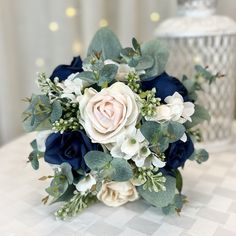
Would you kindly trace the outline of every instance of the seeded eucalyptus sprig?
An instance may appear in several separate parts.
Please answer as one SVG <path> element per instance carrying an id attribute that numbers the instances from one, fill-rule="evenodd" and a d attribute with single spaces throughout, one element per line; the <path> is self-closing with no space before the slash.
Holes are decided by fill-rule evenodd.
<path id="1" fill-rule="evenodd" d="M 155 168 L 152 166 L 148 168 L 147 167 L 137 168 L 134 171 L 134 179 L 136 179 L 142 183 L 144 184 L 142 186 L 144 190 L 147 190 L 151 192 L 154 191 L 154 192 L 165 191 L 166 189 L 164 184 L 166 180 L 166 179 L 162 174 L 162 173 L 158 171 L 158 168 Z"/>
<path id="2" fill-rule="evenodd" d="M 58 97 L 59 94 L 61 94 L 62 90 L 59 86 L 55 85 L 57 84 L 55 83 L 47 77 L 45 73 L 38 73 L 37 83 L 39 88 L 40 88 L 41 92 L 49 96 L 51 99 L 52 100 Z"/>
<path id="3" fill-rule="evenodd" d="M 145 117 L 151 117 L 155 115 L 156 111 L 156 107 L 160 105 L 160 99 L 158 98 L 156 98 L 155 93 L 156 93 L 155 89 L 151 89 L 153 90 L 148 90 L 139 94 L 142 100 L 141 114 Z"/>
<path id="4" fill-rule="evenodd" d="M 75 195 L 58 210 L 55 213 L 56 218 L 63 220 L 65 220 L 68 218 L 74 217 L 75 216 L 81 212 L 83 210 L 91 205 L 97 201 L 96 195 L 94 195 L 91 193 L 84 194 L 84 195 L 79 193 L 78 191 L 75 191 L 74 194 Z"/>

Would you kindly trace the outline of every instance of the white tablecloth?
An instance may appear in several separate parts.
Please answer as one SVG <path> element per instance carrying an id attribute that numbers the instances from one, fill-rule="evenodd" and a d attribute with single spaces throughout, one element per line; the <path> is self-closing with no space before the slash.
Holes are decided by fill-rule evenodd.
<path id="1" fill-rule="evenodd" d="M 189 202 L 184 208 L 180 217 L 176 215 L 169 216 L 165 216 L 157 209 L 147 204 L 142 200 L 117 208 L 111 208 L 101 204 L 96 204 L 82 213 L 71 221 L 65 222 L 55 220 L 53 213 L 58 205 L 45 206 L 41 203 L 41 199 L 47 194 L 43 191 L 49 182 L 37 180 L 42 176 L 50 174 L 50 168 L 42 161 L 40 170 L 34 171 L 26 161 L 28 155 L 31 149 L 29 143 L 33 138 L 32 134 L 22 137 L 5 146 L 0 149 L 0 231 L 0 236 L 81 236 L 114 236 L 118 235 L 137 236 L 151 235 L 166 236 L 236 236 L 236 142 L 234 141 L 231 147 L 224 152 L 211 155 L 210 160 L 206 163 L 200 166 L 194 162 L 189 162 L 183 172 L 184 178 L 184 192 L 188 197 Z"/>

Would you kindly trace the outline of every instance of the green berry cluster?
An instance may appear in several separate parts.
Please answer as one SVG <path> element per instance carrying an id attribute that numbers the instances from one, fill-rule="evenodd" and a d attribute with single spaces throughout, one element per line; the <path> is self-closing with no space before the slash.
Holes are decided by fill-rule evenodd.
<path id="1" fill-rule="evenodd" d="M 64 103 L 62 104 L 63 108 L 63 116 L 57 121 L 53 123 L 53 131 L 62 133 L 67 130 L 71 130 L 72 131 L 81 129 L 81 125 L 80 125 L 78 117 L 79 117 L 79 105 L 76 103 Z"/>
<path id="2" fill-rule="evenodd" d="M 140 84 L 140 78 L 135 72 L 131 72 L 127 75 L 126 80 L 127 78 L 127 84 L 131 89 L 133 91 L 136 93 L 141 93 Z"/>
<path id="3" fill-rule="evenodd" d="M 144 184 L 142 185 L 144 190 L 149 190 L 150 192 L 155 191 L 153 192 L 165 191 L 166 189 L 164 184 L 166 180 L 166 179 L 162 174 L 162 173 L 157 171 L 160 170 L 156 167 L 150 166 L 152 167 L 140 167 L 136 169 L 134 173 L 136 179 Z"/>
<path id="4" fill-rule="evenodd" d="M 68 218 L 74 217 L 75 216 L 81 212 L 83 210 L 88 207 L 93 203 L 96 202 L 96 195 L 90 194 L 92 193 L 84 194 L 80 194 L 77 190 L 76 192 L 75 190 L 74 195 L 68 202 L 66 202 L 64 206 L 63 206 L 57 211 L 55 213 L 56 218 L 63 220 L 65 220 Z"/>
<path id="5" fill-rule="evenodd" d="M 160 105 L 160 99 L 155 97 L 155 93 L 156 93 L 155 89 L 151 89 L 153 90 L 150 90 L 143 92 L 140 94 L 142 106 L 141 107 L 141 114 L 145 117 L 151 117 L 155 115 L 156 111 L 156 107 Z"/>

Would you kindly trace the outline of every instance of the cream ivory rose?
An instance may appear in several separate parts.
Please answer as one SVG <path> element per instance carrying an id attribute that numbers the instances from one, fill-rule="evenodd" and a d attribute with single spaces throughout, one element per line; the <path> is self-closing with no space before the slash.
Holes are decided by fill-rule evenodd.
<path id="1" fill-rule="evenodd" d="M 136 189 L 134 185 L 129 181 L 125 182 L 111 182 L 103 183 L 101 190 L 98 192 L 97 197 L 98 199 L 108 206 L 117 207 L 126 203 L 130 201 L 134 201 L 138 199 L 138 194 Z"/>
<path id="2" fill-rule="evenodd" d="M 99 92 L 92 88 L 85 89 L 83 96 L 78 97 L 79 104 L 80 108 L 80 121 L 84 128 L 86 132 L 93 142 L 105 144 L 116 142 L 118 136 L 129 130 L 134 129 L 139 115 L 138 97 L 128 86 L 121 82 L 116 82 L 108 88 L 103 89 Z"/>

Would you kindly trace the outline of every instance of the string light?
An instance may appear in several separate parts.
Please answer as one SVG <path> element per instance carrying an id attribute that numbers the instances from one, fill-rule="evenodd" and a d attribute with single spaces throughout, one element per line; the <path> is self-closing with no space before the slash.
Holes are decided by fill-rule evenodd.
<path id="1" fill-rule="evenodd" d="M 160 20 L 160 16 L 158 12 L 152 12 L 150 15 L 150 20 L 154 22 L 156 22 Z"/>
<path id="2" fill-rule="evenodd" d="M 54 32 L 58 30 L 59 28 L 59 26 L 57 22 L 50 22 L 49 27 L 50 30 Z"/>
<path id="3" fill-rule="evenodd" d="M 65 12 L 68 18 L 69 17 L 71 18 L 75 16 L 77 12 L 75 8 L 73 7 L 68 7 Z"/>
<path id="4" fill-rule="evenodd" d="M 41 67 L 42 67 L 46 64 L 45 63 L 44 59 L 39 57 L 39 59 L 38 57 L 35 61 L 36 66 Z"/>
<path id="5" fill-rule="evenodd" d="M 107 20 L 103 18 L 103 20 L 102 18 L 99 22 L 99 26 L 101 27 L 105 27 L 108 26 L 108 21 Z"/>
<path id="6" fill-rule="evenodd" d="M 193 58 L 193 62 L 196 63 L 202 63 L 202 60 L 200 56 L 196 56 Z"/>
<path id="7" fill-rule="evenodd" d="M 73 43 L 72 46 L 72 52 L 76 55 L 81 53 L 82 46 L 80 42 L 78 41 L 77 41 Z"/>

